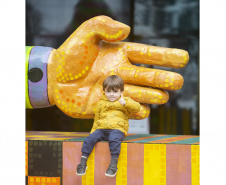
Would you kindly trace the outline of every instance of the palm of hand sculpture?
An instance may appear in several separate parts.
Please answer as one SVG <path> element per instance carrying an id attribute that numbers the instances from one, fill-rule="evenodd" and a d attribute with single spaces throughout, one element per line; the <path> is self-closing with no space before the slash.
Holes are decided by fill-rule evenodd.
<path id="1" fill-rule="evenodd" d="M 124 42 L 118 42 L 124 39 L 129 35 L 130 29 L 127 25 L 117 22 L 106 16 L 97 16 L 85 22 L 57 49 L 51 52 L 48 63 L 48 95 L 51 105 L 55 104 L 66 114 L 75 118 L 84 118 L 89 119 L 94 117 L 96 103 L 100 100 L 103 93 L 102 84 L 104 80 L 107 76 L 115 74 L 121 76 L 125 83 L 125 87 L 124 96 L 128 96 L 142 104 L 140 112 L 131 115 L 131 119 L 143 119 L 149 116 L 150 110 L 146 104 L 163 104 L 167 102 L 169 98 L 168 94 L 166 90 L 175 90 L 180 89 L 183 85 L 183 77 L 179 74 L 172 72 L 135 66 L 131 63 L 141 63 L 166 67 L 178 68 L 183 67 L 188 63 L 189 57 L 187 51 L 176 49 L 164 48 L 134 43 Z"/>

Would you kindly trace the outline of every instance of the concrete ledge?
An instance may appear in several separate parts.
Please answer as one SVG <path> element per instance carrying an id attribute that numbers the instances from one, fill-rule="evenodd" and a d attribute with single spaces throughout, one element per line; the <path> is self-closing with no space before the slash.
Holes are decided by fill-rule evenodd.
<path id="1" fill-rule="evenodd" d="M 144 185 L 148 184 L 161 185 L 188 185 L 199 184 L 199 136 L 160 135 L 150 134 L 149 135 L 133 134 L 127 136 L 122 144 L 121 152 L 118 164 L 118 171 L 116 177 L 113 178 L 104 176 L 110 162 L 110 154 L 108 142 L 98 142 L 88 160 L 88 167 L 86 175 L 81 177 L 76 175 L 76 167 L 80 162 L 82 142 L 89 133 L 59 132 L 26 132 L 26 184 L 35 185 L 48 185 L 52 184 L 57 185 L 128 185 Z"/>

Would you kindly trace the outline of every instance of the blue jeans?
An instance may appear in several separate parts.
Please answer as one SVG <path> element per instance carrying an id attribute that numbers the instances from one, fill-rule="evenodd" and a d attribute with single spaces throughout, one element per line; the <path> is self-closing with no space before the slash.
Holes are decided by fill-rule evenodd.
<path id="1" fill-rule="evenodd" d="M 115 129 L 97 129 L 97 130 L 88 136 L 83 143 L 82 150 L 82 156 L 86 156 L 88 159 L 88 157 L 92 151 L 95 144 L 99 141 L 109 141 L 109 147 L 111 154 L 112 157 L 114 158 L 118 158 L 120 153 L 121 147 L 121 140 L 122 142 L 125 136 L 123 132 L 119 130 Z"/>

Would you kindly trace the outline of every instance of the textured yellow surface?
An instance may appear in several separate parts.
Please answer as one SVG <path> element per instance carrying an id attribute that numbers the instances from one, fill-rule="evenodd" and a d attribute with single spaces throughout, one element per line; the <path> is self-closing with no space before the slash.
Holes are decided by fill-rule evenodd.
<path id="1" fill-rule="evenodd" d="M 191 174 L 192 182 L 191 184 L 194 185 L 199 185 L 200 183 L 199 178 L 200 178 L 199 176 L 200 172 L 199 168 L 200 170 L 200 157 L 199 159 L 200 154 L 199 149 L 200 149 L 199 145 L 191 145 L 191 172 L 192 170 Z"/>
<path id="2" fill-rule="evenodd" d="M 155 144 L 151 145 L 147 144 L 144 144 L 144 185 L 154 184 L 157 185 L 165 185 L 166 183 L 166 145 L 164 144 Z"/>
<path id="3" fill-rule="evenodd" d="M 36 177 L 37 176 L 28 176 L 28 185 L 54 185 L 52 184 L 56 185 L 60 185 L 60 177 L 46 177 L 42 176 L 44 177 L 40 176 Z"/>
<path id="4" fill-rule="evenodd" d="M 25 176 L 28 176 L 28 141 L 25 141 Z"/>
<path id="5" fill-rule="evenodd" d="M 121 146 L 121 152 L 119 158 L 117 168 L 118 166 L 118 171 L 116 177 L 116 185 L 127 185 L 127 143 L 122 143 Z"/>
<path id="6" fill-rule="evenodd" d="M 95 161 L 95 147 L 94 147 L 87 161 L 87 165 L 88 167 L 86 171 L 86 173 L 83 177 L 82 175 L 82 185 L 94 185 L 94 177 Z"/>

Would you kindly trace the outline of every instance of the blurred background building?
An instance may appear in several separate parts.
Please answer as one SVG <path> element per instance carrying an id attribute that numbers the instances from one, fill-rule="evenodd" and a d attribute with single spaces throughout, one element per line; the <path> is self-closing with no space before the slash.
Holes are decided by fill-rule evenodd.
<path id="1" fill-rule="evenodd" d="M 146 121 L 149 125 L 144 128 L 146 133 L 157 134 L 180 134 L 199 135 L 199 0 L 113 0 L 56 0 L 52 1 L 46 0 L 26 0 L 26 46 L 47 46 L 57 48 L 64 42 L 77 27 L 85 21 L 97 15 L 106 15 L 112 18 L 128 25 L 131 27 L 131 32 L 126 41 L 146 44 L 155 46 L 184 49 L 189 53 L 190 59 L 188 64 L 185 68 L 177 69 L 163 67 L 143 65 L 147 67 L 172 71 L 181 74 L 184 78 L 184 85 L 182 89 L 175 91 L 168 91 L 170 96 L 169 101 L 163 105 L 150 105 L 151 111 L 151 115 Z M 59 110 L 55 105 L 51 107 L 40 109 L 26 110 L 26 130 L 47 131 L 89 132 L 92 126 L 93 120 L 75 119 L 68 116 Z"/>

